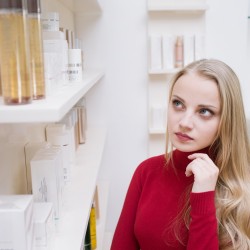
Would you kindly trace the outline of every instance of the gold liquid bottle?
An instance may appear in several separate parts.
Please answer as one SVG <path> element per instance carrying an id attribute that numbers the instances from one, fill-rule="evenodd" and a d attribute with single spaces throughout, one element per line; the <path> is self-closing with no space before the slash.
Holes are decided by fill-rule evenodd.
<path id="1" fill-rule="evenodd" d="M 97 248 L 97 240 L 96 236 L 97 238 L 96 231 L 96 220 L 95 207 L 93 203 L 91 208 L 90 215 L 90 232 L 91 246 L 91 250 L 93 250 Z"/>
<path id="2" fill-rule="evenodd" d="M 42 42 L 41 27 L 40 14 L 41 16 L 40 7 L 40 0 L 27 0 L 28 13 L 28 17 L 27 21 L 28 21 L 30 49 L 31 76 L 32 78 L 32 93 L 33 99 L 41 99 L 45 98 L 45 87 L 44 66 L 43 49 Z"/>
<path id="3" fill-rule="evenodd" d="M 4 103 L 8 105 L 17 104 L 26 104 L 32 102 L 31 91 L 30 66 L 29 59 L 28 34 L 26 20 L 27 12 L 25 2 L 21 0 L 14 0 L 8 1 L 1 0 L 0 3 L 0 40 L 1 38 L 0 47 L 1 75 L 2 85 L 2 92 Z"/>

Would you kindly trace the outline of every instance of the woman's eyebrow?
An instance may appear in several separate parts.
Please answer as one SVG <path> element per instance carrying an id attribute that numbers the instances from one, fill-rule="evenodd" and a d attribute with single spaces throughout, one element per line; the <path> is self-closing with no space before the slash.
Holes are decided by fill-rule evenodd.
<path id="1" fill-rule="evenodd" d="M 208 108 L 219 109 L 219 108 L 213 105 L 209 104 L 199 104 L 198 107 L 203 108 Z M 185 103 L 185 100 L 179 96 L 177 95 L 173 95 L 173 97 L 178 99 L 182 102 Z"/>

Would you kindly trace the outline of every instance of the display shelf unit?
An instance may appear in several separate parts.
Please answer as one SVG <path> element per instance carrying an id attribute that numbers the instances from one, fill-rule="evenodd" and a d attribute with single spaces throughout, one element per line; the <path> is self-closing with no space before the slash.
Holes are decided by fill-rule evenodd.
<path id="1" fill-rule="evenodd" d="M 188 37 L 190 36 L 203 37 L 206 32 L 206 11 L 210 8 L 205 0 L 168 0 L 164 1 L 156 0 L 148 0 L 147 5 L 148 14 L 147 31 L 147 37 L 150 38 L 155 35 L 158 39 L 162 39 L 165 35 L 170 35 L 174 38 L 178 36 Z M 162 44 L 156 43 L 156 55 L 161 57 L 161 66 L 157 65 L 158 70 L 152 70 L 151 59 L 152 59 L 150 39 L 149 39 L 148 48 L 149 67 L 148 71 L 148 118 L 149 116 L 148 125 L 149 142 L 148 149 L 148 157 L 152 156 L 156 154 L 161 154 L 165 147 L 165 128 L 159 129 L 152 126 L 155 122 L 161 124 L 165 124 L 166 119 L 165 115 L 162 111 L 162 116 L 160 119 L 158 112 L 156 117 L 154 107 L 164 107 L 168 101 L 169 84 L 174 74 L 175 74 L 182 68 L 177 68 L 165 69 L 165 61 L 163 61 L 166 55 L 163 56 L 163 49 Z M 159 63 L 159 58 L 157 58 L 157 63 Z M 158 51 L 160 47 L 161 52 Z"/>
<path id="2" fill-rule="evenodd" d="M 100 1 L 96 0 L 62 0 L 58 0 L 62 3 L 70 10 L 73 12 L 81 12 L 81 13 L 85 12 L 89 13 L 90 12 L 101 12 L 102 7 L 101 6 Z"/>
<path id="3" fill-rule="evenodd" d="M 160 129 L 149 128 L 149 134 L 153 135 L 157 134 L 160 135 L 164 135 L 166 131 L 165 132 L 164 128 Z"/>
<path id="4" fill-rule="evenodd" d="M 177 68 L 172 68 L 174 69 L 169 69 L 163 70 L 165 69 L 159 70 L 151 70 L 149 69 L 148 73 L 151 75 L 168 74 L 171 75 L 176 73 L 181 69 Z"/>
<path id="5" fill-rule="evenodd" d="M 98 189 L 99 207 L 100 213 L 100 217 L 97 221 L 97 250 L 104 250 L 104 244 L 105 236 L 104 232 L 105 232 L 106 219 L 108 203 L 109 185 L 107 181 L 98 181 L 97 187 Z"/>
<path id="6" fill-rule="evenodd" d="M 67 113 L 79 100 L 82 97 L 96 84 L 97 84 L 104 74 L 101 70 L 85 70 L 83 74 L 83 81 L 78 83 L 70 83 L 64 86 L 56 93 L 52 95 L 47 97 L 43 100 L 38 100 L 34 101 L 30 104 L 24 105 L 18 105 L 12 106 L 3 104 L 3 100 L 1 98 L 0 111 L 0 123 L 18 123 L 51 122 L 55 122 L 61 120 Z"/>
<path id="7" fill-rule="evenodd" d="M 148 11 L 150 12 L 157 11 L 176 12 L 204 12 L 208 9 L 208 5 L 204 3 L 189 3 L 191 4 L 183 3 L 169 3 L 165 2 L 159 3 L 154 3 L 153 1 L 149 1 L 148 4 Z"/>
<path id="8" fill-rule="evenodd" d="M 64 190 L 63 200 L 62 215 L 58 222 L 55 243 L 55 250 L 59 250 L 80 249 L 85 235 L 90 211 L 95 189 L 96 187 L 98 174 L 101 163 L 103 150 L 106 136 L 106 129 L 95 128 L 87 130 L 87 139 L 86 144 L 81 145 L 78 150 L 76 156 L 76 162 L 72 169 L 71 180 Z M 99 190 L 103 189 L 107 196 L 107 186 L 101 185 Z M 106 197 L 101 192 L 99 197 Z M 105 201 L 100 203 L 105 206 Z M 103 233 L 99 229 L 98 234 Z M 105 214 L 105 211 L 100 211 L 104 214 Z"/>

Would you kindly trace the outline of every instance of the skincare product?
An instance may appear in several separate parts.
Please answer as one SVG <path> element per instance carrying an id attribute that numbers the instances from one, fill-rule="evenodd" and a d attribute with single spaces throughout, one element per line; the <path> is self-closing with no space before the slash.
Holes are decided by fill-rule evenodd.
<path id="1" fill-rule="evenodd" d="M 0 38 L 1 36 L 0 49 L 1 61 L 5 63 L 1 63 L 1 72 L 2 88 L 4 103 L 8 105 L 19 104 L 26 104 L 32 102 L 32 89 L 30 71 L 29 37 L 27 26 L 27 13 L 26 6 L 24 6 L 24 1 L 20 0 L 15 0 L 11 1 L 0 1 Z"/>
<path id="2" fill-rule="evenodd" d="M 205 46 L 205 35 L 200 34 L 196 34 L 195 37 L 195 60 L 198 60 L 202 59 L 206 57 Z"/>
<path id="3" fill-rule="evenodd" d="M 33 250 L 32 246 L 33 234 L 33 199 L 32 195 L 0 195 L 0 249 L 21 250 Z"/>
<path id="4" fill-rule="evenodd" d="M 53 249 L 55 236 L 55 225 L 53 215 L 53 204 L 49 202 L 34 202 L 33 211 L 34 211 L 33 215 L 34 231 L 33 250 L 49 250 Z"/>
<path id="5" fill-rule="evenodd" d="M 46 12 L 42 14 L 41 19 L 42 25 L 42 29 L 45 31 L 59 31 L 59 13 L 55 12 Z"/>
<path id="6" fill-rule="evenodd" d="M 27 192 L 30 194 L 32 194 L 32 188 L 31 173 L 31 169 L 30 162 L 31 160 L 38 151 L 43 148 L 49 148 L 50 146 L 51 145 L 47 142 L 28 142 L 25 146 L 24 148 L 25 156 L 26 171 L 27 181 Z"/>
<path id="7" fill-rule="evenodd" d="M 163 68 L 164 70 L 173 69 L 174 67 L 174 36 L 172 35 L 163 35 L 162 40 L 162 50 Z"/>
<path id="8" fill-rule="evenodd" d="M 53 148 L 39 150 L 32 159 L 30 163 L 31 167 L 32 189 L 34 197 L 34 201 L 39 202 L 52 202 L 54 210 L 54 219 L 59 219 L 60 218 L 62 202 L 63 177 L 62 168 L 62 152 L 60 148 L 53 147 Z"/>
<path id="9" fill-rule="evenodd" d="M 184 49 L 183 47 L 184 53 L 184 66 L 185 66 L 194 61 L 194 55 L 195 57 L 194 52 L 195 54 L 194 48 L 195 50 L 194 45 L 195 47 L 194 42 L 194 35 L 184 35 L 184 45 L 183 43 Z"/>
<path id="10" fill-rule="evenodd" d="M 79 144 L 84 144 L 86 141 L 86 136 L 87 122 L 87 118 L 86 103 L 84 98 L 78 102 L 76 106 L 77 110 L 77 114 L 78 118 L 77 123 L 78 121 L 78 138 Z"/>
<path id="11" fill-rule="evenodd" d="M 30 43 L 30 52 L 31 68 L 32 86 L 33 99 L 41 99 L 45 98 L 45 87 L 44 64 L 41 29 L 40 14 L 40 0 L 27 0 L 28 10 L 28 23 Z"/>
<path id="12" fill-rule="evenodd" d="M 72 82 L 81 82 L 83 78 L 82 61 L 82 54 L 81 49 L 69 49 L 68 52 L 68 69 L 69 81 Z"/>
<path id="13" fill-rule="evenodd" d="M 177 36 L 175 44 L 175 67 L 178 68 L 182 68 L 183 66 L 183 37 L 181 36 Z"/>
<path id="14" fill-rule="evenodd" d="M 156 70 L 161 70 L 162 68 L 162 39 L 161 35 L 151 35 L 149 39 L 150 39 L 149 44 L 150 63 L 149 69 L 152 71 Z"/>

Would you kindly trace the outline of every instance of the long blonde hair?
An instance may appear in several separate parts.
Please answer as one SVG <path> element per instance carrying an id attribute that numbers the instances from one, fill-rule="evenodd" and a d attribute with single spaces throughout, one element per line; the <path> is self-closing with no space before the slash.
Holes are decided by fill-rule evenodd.
<path id="1" fill-rule="evenodd" d="M 229 249 L 246 250 L 250 250 L 250 145 L 248 135 L 240 84 L 237 76 L 229 66 L 219 60 L 211 59 L 205 59 L 191 63 L 175 75 L 170 86 L 169 97 L 171 97 L 175 82 L 183 75 L 191 73 L 195 73 L 202 77 L 216 81 L 219 90 L 221 101 L 221 115 L 220 122 L 216 138 L 214 142 L 210 147 L 215 157 L 214 161 L 219 169 L 219 175 L 216 190 L 216 206 L 218 225 L 218 229 L 220 248 L 224 250 Z M 166 159 L 171 158 L 171 151 L 169 155 L 168 149 L 172 147 L 167 130 L 166 137 Z M 183 218 L 188 227 L 189 222 L 183 212 Z M 189 215 L 190 205 L 188 205 L 185 212 Z"/>

